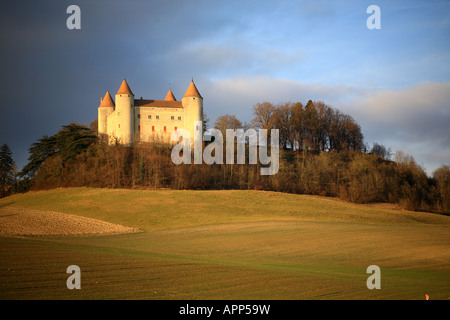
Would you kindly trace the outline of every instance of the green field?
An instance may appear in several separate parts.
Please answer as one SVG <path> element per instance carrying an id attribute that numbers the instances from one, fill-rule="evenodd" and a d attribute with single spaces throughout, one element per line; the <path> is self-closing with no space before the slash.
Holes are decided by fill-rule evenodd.
<path id="1" fill-rule="evenodd" d="M 424 299 L 427 293 L 431 299 L 450 299 L 450 217 L 436 214 L 396 210 L 386 205 L 358 205 L 330 198 L 259 191 L 184 191 L 162 190 L 122 190 L 75 188 L 33 192 L 0 199 L 0 206 L 9 206 L 56 211 L 89 217 L 142 229 L 142 233 L 108 236 L 72 237 L 22 237 L 0 236 L 0 299 Z M 381 269 L 381 289 L 369 290 L 366 286 L 367 275 L 366 270 L 369 265 L 378 265 Z M 77 264 L 81 270 L 81 290 L 68 290 L 66 267 Z"/>

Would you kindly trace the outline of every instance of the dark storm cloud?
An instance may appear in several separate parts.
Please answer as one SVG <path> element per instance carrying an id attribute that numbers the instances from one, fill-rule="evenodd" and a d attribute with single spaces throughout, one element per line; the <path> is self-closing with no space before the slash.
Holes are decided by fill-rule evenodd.
<path id="1" fill-rule="evenodd" d="M 74 3 L 67 1 L 45 1 L 33 2 L 20 0 L 3 2 L 0 22 L 2 47 L 0 84 L 2 96 L 0 128 L 0 143 L 8 143 L 20 167 L 24 165 L 28 146 L 44 135 L 52 135 L 63 125 L 74 121 L 87 124 L 96 118 L 99 99 L 108 89 L 114 95 L 123 77 L 127 77 L 135 95 L 163 99 L 171 82 L 177 97 L 181 98 L 192 76 L 201 74 L 200 62 L 179 56 L 173 61 L 165 61 L 168 55 L 189 43 L 207 38 L 212 38 L 231 23 L 233 15 L 227 17 L 227 5 L 222 9 L 211 5 L 209 1 L 76 1 L 81 10 L 81 30 L 69 30 L 65 27 L 68 15 L 65 8 Z M 214 9 L 215 15 L 205 13 Z"/>

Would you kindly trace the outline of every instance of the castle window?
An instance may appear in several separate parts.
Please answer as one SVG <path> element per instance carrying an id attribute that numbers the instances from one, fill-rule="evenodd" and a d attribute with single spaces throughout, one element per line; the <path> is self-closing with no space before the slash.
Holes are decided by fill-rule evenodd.
<path id="1" fill-rule="evenodd" d="M 137 114 L 137 118 L 140 118 L 141 117 L 140 114 Z"/>
<path id="2" fill-rule="evenodd" d="M 158 120 L 159 119 L 159 115 L 156 115 L 156 119 Z"/>
<path id="3" fill-rule="evenodd" d="M 174 116 L 171 116 L 171 120 L 174 120 Z"/>
<path id="4" fill-rule="evenodd" d="M 148 115 L 148 119 L 151 119 L 153 117 L 150 115 Z"/>
<path id="5" fill-rule="evenodd" d="M 181 116 L 178 116 L 178 120 L 181 120 Z"/>

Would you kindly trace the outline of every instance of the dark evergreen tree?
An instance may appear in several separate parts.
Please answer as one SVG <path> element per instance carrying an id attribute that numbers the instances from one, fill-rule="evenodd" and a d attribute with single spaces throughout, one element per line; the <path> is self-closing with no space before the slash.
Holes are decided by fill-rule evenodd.
<path id="1" fill-rule="evenodd" d="M 57 154 L 60 155 L 63 161 L 73 158 L 87 149 L 91 144 L 97 140 L 97 136 L 93 130 L 85 126 L 80 125 L 76 123 L 72 123 L 62 127 L 62 129 L 56 134 L 50 137 L 46 136 L 40 138 L 37 142 L 33 143 L 29 150 L 30 154 L 28 159 L 28 163 L 19 174 L 20 177 L 26 177 L 33 178 L 42 163 L 50 157 Z"/>
<path id="2" fill-rule="evenodd" d="M 14 172 L 14 168 L 15 164 L 12 157 L 12 153 L 10 149 L 7 144 L 3 144 L 0 150 L 0 197 L 4 197 L 9 195 L 14 189 L 15 176 Z"/>
<path id="3" fill-rule="evenodd" d="M 56 135 L 56 140 L 57 150 L 58 154 L 62 157 L 63 161 L 73 158 L 87 149 L 91 144 L 97 140 L 97 136 L 93 130 L 85 126 L 80 125 L 76 123 L 72 123 L 63 127 Z"/>
<path id="4" fill-rule="evenodd" d="M 29 150 L 30 155 L 28 159 L 28 163 L 22 170 L 18 175 L 23 178 L 25 177 L 32 178 L 36 173 L 40 165 L 48 158 L 58 152 L 56 141 L 56 136 L 43 136 L 42 138 L 38 139 L 38 141 L 32 144 Z"/>

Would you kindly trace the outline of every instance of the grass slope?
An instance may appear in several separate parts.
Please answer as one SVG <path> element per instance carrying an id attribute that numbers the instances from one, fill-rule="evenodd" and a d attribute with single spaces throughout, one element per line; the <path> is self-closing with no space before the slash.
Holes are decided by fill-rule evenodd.
<path id="1" fill-rule="evenodd" d="M 296 299 L 423 299 L 427 293 L 433 299 L 448 299 L 450 295 L 450 217 L 426 213 L 394 210 L 377 206 L 356 205 L 334 199 L 257 191 L 184 191 L 162 190 L 115 190 L 77 188 L 33 192 L 0 199 L 0 206 L 9 206 L 66 212 L 139 228 L 146 232 L 126 235 L 87 237 L 0 237 L 0 298 L 5 299 Z M 65 285 L 67 265 L 79 265 L 82 272 L 82 290 L 68 290 Z M 373 263 L 381 267 L 381 290 L 368 290 L 366 268 Z"/>

